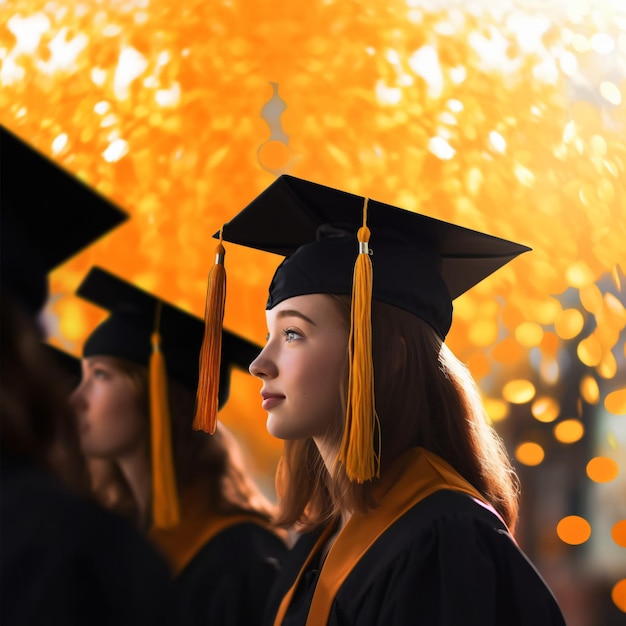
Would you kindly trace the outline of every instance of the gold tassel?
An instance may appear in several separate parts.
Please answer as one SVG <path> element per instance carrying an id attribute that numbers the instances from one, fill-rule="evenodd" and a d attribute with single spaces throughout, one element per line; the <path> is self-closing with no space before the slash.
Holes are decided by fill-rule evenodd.
<path id="1" fill-rule="evenodd" d="M 213 434 L 216 428 L 219 402 L 219 379 L 221 359 L 223 320 L 224 316 L 226 292 L 226 276 L 224 264 L 225 250 L 222 243 L 222 230 L 220 230 L 220 238 L 216 250 L 216 261 L 209 274 L 205 310 L 205 333 L 200 353 L 199 372 L 199 381 L 197 391 L 196 408 L 193 426 L 194 430 L 201 430 Z"/>
<path id="2" fill-rule="evenodd" d="M 158 528 L 170 528 L 177 525 L 180 521 L 180 509 L 173 458 L 171 436 L 171 422 L 169 408 L 167 388 L 167 376 L 164 356 L 161 350 L 159 329 L 160 321 L 161 303 L 157 307 L 155 330 L 151 337 L 152 349 L 149 366 L 150 384 L 151 439 L 152 449 L 152 493 L 153 527 Z"/>
<path id="3" fill-rule="evenodd" d="M 340 462 L 344 465 L 349 479 L 361 483 L 380 475 L 380 425 L 375 406 L 374 387 L 374 369 L 373 365 L 371 311 L 373 280 L 372 264 L 369 255 L 369 245 L 370 232 L 367 226 L 367 209 L 368 201 L 366 197 L 363 210 L 363 226 L 358 230 L 359 252 L 354 269 L 351 311 L 351 325 L 349 343 L 349 360 L 350 366 L 347 399 L 346 420 L 339 457 Z M 374 450 L 375 436 L 377 436 L 378 452 Z"/>

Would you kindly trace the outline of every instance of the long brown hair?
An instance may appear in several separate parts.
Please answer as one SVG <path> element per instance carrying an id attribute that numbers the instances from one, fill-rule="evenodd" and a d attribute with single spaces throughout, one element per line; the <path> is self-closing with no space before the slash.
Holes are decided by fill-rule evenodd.
<path id="1" fill-rule="evenodd" d="M 33 321 L 18 305 L 2 294 L 0 301 L 0 438 L 3 456 L 7 455 L 40 467 L 50 472 L 66 486 L 77 492 L 88 493 L 88 477 L 80 448 L 76 419 L 67 401 L 70 391 L 51 356 L 43 346 L 40 331 Z"/>
<path id="2" fill-rule="evenodd" d="M 414 315 L 394 306 L 375 301 L 372 305 L 372 320 L 376 407 L 381 426 L 381 472 L 410 447 L 420 446 L 439 455 L 471 483 L 500 514 L 512 530 L 515 526 L 518 510 L 519 483 L 501 439 L 487 421 L 477 386 L 467 368 L 458 360 L 430 326 Z M 277 489 L 280 496 L 278 524 L 287 527 L 296 525 L 303 530 L 309 530 L 334 519 L 342 512 L 366 511 L 376 506 L 371 490 L 377 481 L 361 484 L 349 481 L 342 466 L 338 462 L 331 475 L 327 472 L 313 440 L 286 441 L 277 476 Z M 350 299 L 344 296 L 330 296 L 349 324 Z M 342 423 L 328 435 L 339 445 Z"/>
<path id="3" fill-rule="evenodd" d="M 192 429 L 195 395 L 177 381 L 170 379 L 168 383 L 168 396 L 170 408 L 173 451 L 177 482 L 180 494 L 189 488 L 200 489 L 206 496 L 206 503 L 215 514 L 226 515 L 246 513 L 270 522 L 275 509 L 264 496 L 246 471 L 236 440 L 223 424 L 219 424 L 215 435 L 209 435 Z M 103 504 L 131 517 L 135 515 L 129 506 L 129 498 L 132 494 L 118 468 L 112 467 L 113 463 L 95 463 L 92 469 L 92 485 Z M 149 422 L 149 377 L 147 368 L 120 358 L 111 358 L 111 364 L 129 378 L 135 390 L 140 410 Z"/>

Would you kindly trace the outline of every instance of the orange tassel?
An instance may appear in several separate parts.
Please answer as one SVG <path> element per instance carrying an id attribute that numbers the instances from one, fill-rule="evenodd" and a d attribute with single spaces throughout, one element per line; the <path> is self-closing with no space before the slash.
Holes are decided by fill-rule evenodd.
<path id="1" fill-rule="evenodd" d="M 193 426 L 194 430 L 201 430 L 213 434 L 216 430 L 219 400 L 219 378 L 221 361 L 222 333 L 226 293 L 226 276 L 224 264 L 225 250 L 222 243 L 222 231 L 220 231 L 220 239 L 216 249 L 216 261 L 209 274 L 205 311 L 205 333 L 200 353 L 199 376 L 195 416 Z"/>
<path id="2" fill-rule="evenodd" d="M 380 475 L 380 425 L 375 406 L 374 387 L 374 371 L 372 349 L 371 305 L 372 301 L 373 273 L 368 244 L 371 232 L 367 226 L 367 207 L 368 201 L 366 197 L 363 210 L 363 226 L 358 230 L 359 252 L 354 269 L 351 312 L 351 326 L 349 342 L 349 356 L 350 366 L 347 399 L 346 420 L 340 452 L 339 459 L 345 467 L 348 478 L 360 484 Z M 374 450 L 375 436 L 377 434 L 378 452 Z"/>
<path id="3" fill-rule="evenodd" d="M 152 493 L 153 527 L 158 528 L 170 528 L 177 525 L 180 521 L 180 509 L 172 451 L 171 434 L 171 425 L 167 389 L 167 378 L 165 360 L 160 345 L 159 325 L 157 321 L 156 329 L 152 336 L 152 352 L 149 365 L 150 385 L 151 436 L 152 452 Z M 157 320 L 160 315 L 160 304 L 157 313 Z"/>

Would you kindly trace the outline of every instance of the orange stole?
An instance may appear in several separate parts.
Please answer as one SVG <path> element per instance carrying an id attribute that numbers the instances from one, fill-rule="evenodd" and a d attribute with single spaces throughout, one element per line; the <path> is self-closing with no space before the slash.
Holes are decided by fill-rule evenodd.
<path id="1" fill-rule="evenodd" d="M 379 507 L 365 514 L 356 514 L 352 516 L 333 544 L 322 567 L 314 593 L 306 622 L 307 626 L 319 626 L 327 623 L 333 601 L 344 581 L 362 557 L 382 534 L 397 520 L 421 500 L 439 490 L 447 489 L 468 494 L 478 500 L 491 511 L 495 512 L 480 493 L 440 457 L 422 448 L 413 448 L 396 460 L 384 475 L 379 486 Z M 293 595 L 307 566 L 332 532 L 330 526 L 318 540 L 292 586 L 283 599 L 274 622 L 275 626 L 282 624 Z"/>
<path id="2" fill-rule="evenodd" d="M 239 514 L 225 516 L 212 513 L 204 503 L 200 493 L 196 490 L 192 490 L 185 494 L 182 504 L 181 521 L 177 526 L 167 529 L 150 528 L 148 536 L 167 560 L 176 576 L 184 569 L 203 546 L 220 532 L 225 529 L 240 523 L 253 522 L 265 527 L 263 520 L 253 515 Z"/>

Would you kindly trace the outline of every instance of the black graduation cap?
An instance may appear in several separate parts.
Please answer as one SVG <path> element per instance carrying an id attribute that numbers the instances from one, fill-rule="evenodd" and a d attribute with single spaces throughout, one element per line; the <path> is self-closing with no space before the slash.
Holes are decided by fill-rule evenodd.
<path id="1" fill-rule="evenodd" d="M 4 127 L 0 125 L 0 246 L 2 291 L 12 295 L 32 314 L 39 312 L 45 303 L 48 291 L 47 273 L 128 218 L 126 213 Z"/>
<path id="2" fill-rule="evenodd" d="M 80 297 L 111 312 L 110 316 L 99 325 L 86 340 L 83 349 L 84 358 L 97 355 L 118 357 L 148 367 L 152 350 L 151 338 L 157 323 L 157 310 L 160 306 L 158 329 L 161 337 L 160 348 L 164 356 L 168 375 L 195 393 L 198 377 L 198 359 L 204 331 L 204 320 L 166 302 L 99 267 L 93 267 L 78 288 L 77 293 Z M 228 400 L 231 368 L 235 366 L 246 369 L 259 353 L 261 347 L 224 329 L 219 394 L 219 407 Z"/>
<path id="3" fill-rule="evenodd" d="M 326 186 L 283 174 L 223 227 L 223 239 L 237 244 L 287 256 L 276 272 L 270 288 L 268 309 L 289 297 L 314 293 L 351 294 L 354 266 L 359 250 L 356 234 L 362 225 L 365 198 Z M 373 298 L 403 308 L 426 320 L 444 339 L 451 324 L 452 306 L 451 301 L 529 248 L 519 244 L 369 199 L 367 209 L 367 225 L 371 231 L 370 246 L 373 271 Z"/>
<path id="4" fill-rule="evenodd" d="M 56 367 L 57 370 L 63 377 L 67 381 L 69 389 L 74 389 L 80 382 L 82 369 L 81 364 L 81 360 L 68 352 L 45 342 L 43 345 L 45 350 Z"/>

